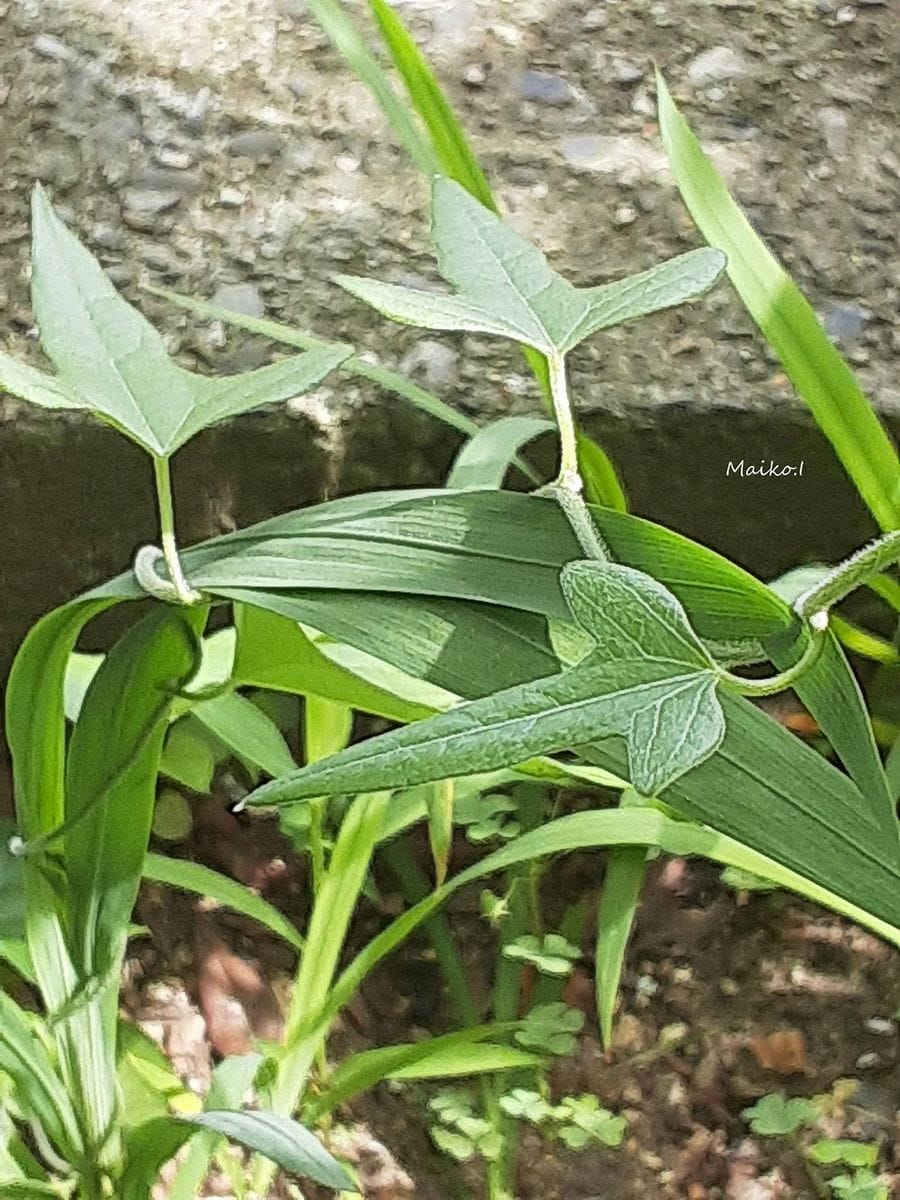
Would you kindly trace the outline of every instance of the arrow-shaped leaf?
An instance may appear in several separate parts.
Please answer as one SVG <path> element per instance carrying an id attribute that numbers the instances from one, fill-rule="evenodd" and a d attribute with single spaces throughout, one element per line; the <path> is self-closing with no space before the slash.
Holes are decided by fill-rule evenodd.
<path id="1" fill-rule="evenodd" d="M 162 338 L 146 319 L 119 295 L 97 261 L 59 219 L 39 185 L 33 192 L 32 298 L 44 350 L 58 372 L 56 377 L 32 369 L 4 356 L 0 357 L 0 384 L 22 399 L 47 407 L 75 407 L 94 412 L 156 456 L 167 457 L 202 429 L 220 420 L 300 394 L 314 385 L 350 354 L 350 347 L 326 346 L 242 375 L 212 379 L 186 372 L 171 359 Z"/>
<path id="2" fill-rule="evenodd" d="M 655 795 L 715 751 L 725 734 L 724 718 L 716 695 L 716 670 L 711 658 L 692 630 L 679 603 L 661 584 L 639 571 L 619 565 L 577 561 L 563 571 L 563 587 L 574 616 L 595 639 L 595 649 L 577 665 L 564 673 L 502 691 L 418 724 L 389 733 L 265 785 L 252 794 L 251 804 L 280 803 L 332 793 L 405 787 L 431 780 L 496 769 L 537 755 L 567 749 L 600 737 L 621 736 L 627 740 L 631 782 L 643 794 Z"/>
<path id="3" fill-rule="evenodd" d="M 438 294 L 351 276 L 339 276 L 336 282 L 394 320 L 431 329 L 481 332 L 506 337 L 546 353 L 564 354 L 595 331 L 690 300 L 710 288 L 726 265 L 723 253 L 710 248 L 695 250 L 620 281 L 592 288 L 575 288 L 551 267 L 544 255 L 454 181 L 438 177 L 433 184 L 432 229 L 441 273 L 456 289 L 456 294 Z"/>

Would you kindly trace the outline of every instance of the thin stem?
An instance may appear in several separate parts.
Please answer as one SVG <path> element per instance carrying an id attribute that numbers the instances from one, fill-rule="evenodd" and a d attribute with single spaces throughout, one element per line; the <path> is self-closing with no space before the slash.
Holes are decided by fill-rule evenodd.
<path id="1" fill-rule="evenodd" d="M 559 431 L 561 447 L 560 468 L 557 480 L 558 485 L 568 491 L 580 495 L 583 487 L 578 467 L 576 430 L 567 387 L 565 361 L 562 355 L 547 355 L 550 387 L 554 413 Z"/>
<path id="2" fill-rule="evenodd" d="M 817 660 L 824 644 L 827 627 L 819 627 L 811 623 L 806 625 L 806 644 L 800 658 L 789 668 L 773 676 L 763 679 L 750 679 L 735 675 L 723 668 L 718 668 L 718 677 L 721 683 L 731 690 L 750 697 L 764 697 L 789 689 Z"/>
<path id="3" fill-rule="evenodd" d="M 154 457 L 154 474 L 158 505 L 162 553 L 177 598 L 182 604 L 191 605 L 199 602 L 200 596 L 188 583 L 183 572 L 177 547 L 170 466 L 168 457 Z"/>
<path id="4" fill-rule="evenodd" d="M 896 530 L 870 543 L 833 568 L 820 580 L 794 601 L 794 611 L 800 616 L 813 621 L 822 611 L 826 613 L 859 586 L 900 560 L 900 530 Z"/>

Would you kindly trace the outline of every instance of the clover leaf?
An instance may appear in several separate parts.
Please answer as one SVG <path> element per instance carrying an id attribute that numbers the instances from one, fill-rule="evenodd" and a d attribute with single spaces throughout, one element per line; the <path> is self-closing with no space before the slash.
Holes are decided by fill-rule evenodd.
<path id="1" fill-rule="evenodd" d="M 558 934 L 550 933 L 541 938 L 531 935 L 524 935 L 504 945 L 502 953 L 507 958 L 531 963 L 539 972 L 547 975 L 564 977 L 570 975 L 574 962 L 581 958 L 581 950 Z"/>
<path id="2" fill-rule="evenodd" d="M 567 1055 L 574 1050 L 576 1043 L 574 1035 L 580 1031 L 584 1023 L 584 1014 L 562 1002 L 552 1002 L 533 1008 L 528 1014 L 521 1029 L 516 1032 L 515 1038 L 523 1046 L 553 1055 Z"/>
<path id="3" fill-rule="evenodd" d="M 743 1110 L 742 1115 L 749 1120 L 751 1128 L 754 1132 L 762 1136 L 781 1136 L 793 1134 L 801 1128 L 814 1122 L 820 1114 L 818 1108 L 814 1102 L 801 1098 L 786 1099 L 784 1095 L 779 1093 L 764 1096 L 753 1106 Z"/>

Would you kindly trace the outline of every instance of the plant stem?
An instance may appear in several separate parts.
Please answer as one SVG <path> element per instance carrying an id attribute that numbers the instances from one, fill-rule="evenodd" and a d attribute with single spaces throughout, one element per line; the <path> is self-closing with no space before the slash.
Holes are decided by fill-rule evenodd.
<path id="1" fill-rule="evenodd" d="M 578 467 L 576 430 L 567 388 L 565 361 L 563 355 L 548 355 L 547 359 L 551 396 L 555 418 L 558 426 L 561 446 L 560 467 L 557 482 L 561 488 L 580 494 L 582 490 L 582 482 Z"/>
<path id="2" fill-rule="evenodd" d="M 158 505 L 162 553 L 173 586 L 178 600 L 185 605 L 191 605 L 199 601 L 199 593 L 190 587 L 184 575 L 179 558 L 175 529 L 174 508 L 171 481 L 170 463 L 168 457 L 154 457 L 154 474 Z"/>
<path id="3" fill-rule="evenodd" d="M 773 676 L 762 679 L 750 679 L 735 675 L 720 666 L 717 672 L 720 682 L 729 689 L 745 696 L 756 697 L 769 696 L 788 689 L 816 662 L 824 645 L 827 627 L 816 627 L 811 622 L 805 624 L 806 643 L 802 653 L 796 662 L 785 670 Z"/>

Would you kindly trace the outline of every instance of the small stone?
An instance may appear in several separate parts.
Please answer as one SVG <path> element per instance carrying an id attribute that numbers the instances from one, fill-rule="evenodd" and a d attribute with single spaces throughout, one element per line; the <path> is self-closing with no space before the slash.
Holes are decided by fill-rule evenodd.
<path id="1" fill-rule="evenodd" d="M 165 146 L 157 149 L 154 153 L 154 160 L 160 167 L 178 171 L 185 171 L 195 163 L 195 157 L 188 151 Z"/>
<path id="2" fill-rule="evenodd" d="M 852 23 L 856 20 L 857 14 L 856 8 L 852 5 L 842 5 L 835 14 L 835 19 L 838 24 L 848 24 Z"/>
<path id="3" fill-rule="evenodd" d="M 847 153 L 849 142 L 847 126 L 848 118 L 845 111 L 835 107 L 826 106 L 816 109 L 815 115 L 821 128 L 830 154 L 834 157 L 841 157 Z"/>
<path id="4" fill-rule="evenodd" d="M 549 72 L 533 70 L 527 70 L 521 74 L 519 82 L 519 94 L 522 100 L 553 106 L 563 106 L 573 103 L 576 97 L 574 90 L 568 82 L 560 76 Z"/>
<path id="5" fill-rule="evenodd" d="M 145 189 L 129 189 L 124 195 L 124 206 L 128 212 L 139 217 L 154 217 L 171 210 L 179 204 L 181 199 L 180 193 L 173 190 L 161 191 Z"/>
<path id="6" fill-rule="evenodd" d="M 748 66 L 746 60 L 729 46 L 720 45 L 703 52 L 695 57 L 687 67 L 688 78 L 695 84 L 703 84 L 730 80 L 748 74 Z"/>
<path id="7" fill-rule="evenodd" d="M 58 38 L 45 34 L 39 34 L 33 39 L 32 46 L 33 50 L 41 57 L 55 61 L 69 63 L 76 61 L 78 56 L 74 49 Z"/>
<path id="8" fill-rule="evenodd" d="M 257 318 L 265 315 L 265 304 L 257 288 L 249 282 L 240 282 L 232 284 L 223 284 L 217 289 L 212 298 L 212 303 L 219 307 L 224 308 L 242 315 Z"/>
<path id="9" fill-rule="evenodd" d="M 662 172 L 666 169 L 666 159 L 662 152 L 638 136 L 625 134 L 609 136 L 605 135 L 584 134 L 563 139 L 559 148 L 563 158 L 571 167 L 615 175 L 622 184 L 630 186 Z"/>
<path id="10" fill-rule="evenodd" d="M 160 167 L 144 167 L 134 172 L 131 182 L 136 190 L 160 194 L 169 193 L 178 193 L 191 194 L 200 190 L 203 182 L 199 174 L 195 172 L 179 169 Z"/>
<path id="11" fill-rule="evenodd" d="M 606 27 L 608 23 L 608 15 L 604 8 L 600 6 L 594 6 L 583 15 L 581 22 L 581 28 L 587 32 L 592 32 Z"/>
<path id="12" fill-rule="evenodd" d="M 873 1017 L 868 1019 L 864 1022 L 864 1026 L 867 1031 L 877 1036 L 893 1037 L 896 1032 L 897 1027 L 894 1021 L 888 1018 L 878 1017 Z"/>
<path id="13" fill-rule="evenodd" d="M 882 1060 L 880 1055 L 875 1052 L 866 1052 L 859 1055 L 855 1061 L 855 1065 L 858 1070 L 871 1070 L 880 1066 Z"/>
<path id="14" fill-rule="evenodd" d="M 240 208 L 246 201 L 247 197 L 245 193 L 236 188 L 226 186 L 221 189 L 218 194 L 216 203 L 221 207 L 228 208 Z"/>
<path id="15" fill-rule="evenodd" d="M 421 373 L 427 387 L 435 389 L 451 386 L 457 379 L 459 354 L 446 344 L 430 339 L 420 341 L 402 360 L 401 370 L 407 374 Z"/>
<path id="16" fill-rule="evenodd" d="M 283 144 L 281 136 L 273 131 L 265 130 L 252 130 L 233 136 L 228 143 L 228 151 L 232 156 L 250 158 L 258 162 L 272 161 L 281 151 Z"/>
<path id="17" fill-rule="evenodd" d="M 852 342 L 859 338 L 872 316 L 869 312 L 861 308 L 851 305 L 839 305 L 829 309 L 824 318 L 824 325 L 827 333 L 835 340 L 844 343 Z"/>
<path id="18" fill-rule="evenodd" d="M 487 71 L 484 65 L 480 63 L 470 63 L 463 68 L 462 77 L 462 82 L 467 86 L 471 88 L 479 88 L 483 87 L 487 79 Z"/>
<path id="19" fill-rule="evenodd" d="M 645 76 L 645 68 L 631 60 L 614 55 L 609 61 L 603 71 L 605 77 L 614 83 L 626 86 L 633 85 Z"/>
<path id="20" fill-rule="evenodd" d="M 637 210 L 630 204 L 623 204 L 616 208 L 613 215 L 612 222 L 615 227 L 622 228 L 632 225 L 637 220 L 638 214 Z"/>

